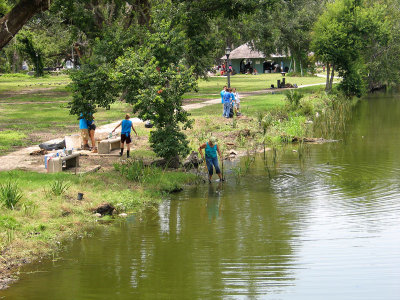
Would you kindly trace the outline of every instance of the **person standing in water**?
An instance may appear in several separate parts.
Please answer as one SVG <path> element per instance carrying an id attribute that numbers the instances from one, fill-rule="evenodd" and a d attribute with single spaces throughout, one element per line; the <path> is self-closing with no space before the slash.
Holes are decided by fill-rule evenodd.
<path id="1" fill-rule="evenodd" d="M 209 181 L 211 184 L 211 179 L 213 174 L 213 170 L 215 167 L 215 171 L 219 177 L 219 181 L 223 181 L 222 175 L 218 164 L 218 159 L 217 152 L 221 160 L 223 158 L 217 144 L 216 143 L 216 138 L 212 136 L 211 135 L 208 142 L 200 146 L 198 150 L 204 161 L 204 155 L 202 150 L 205 149 L 205 159 L 209 175 Z"/>
<path id="2" fill-rule="evenodd" d="M 127 158 L 131 157 L 130 156 L 130 146 L 131 140 L 130 133 L 132 128 L 135 133 L 137 137 L 138 135 L 135 129 L 134 129 L 132 121 L 130 119 L 130 115 L 126 113 L 125 119 L 120 122 L 114 129 L 112 132 L 114 132 L 120 125 L 121 127 L 121 147 L 120 156 L 124 155 L 123 154 L 124 148 L 124 144 L 126 141 L 127 149 Z"/>

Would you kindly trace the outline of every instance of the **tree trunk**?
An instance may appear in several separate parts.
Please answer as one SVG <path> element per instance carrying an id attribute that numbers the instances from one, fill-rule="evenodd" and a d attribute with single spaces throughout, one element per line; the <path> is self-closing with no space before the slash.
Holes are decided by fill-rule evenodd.
<path id="1" fill-rule="evenodd" d="M 332 69 L 329 85 L 330 85 L 330 89 L 331 91 L 333 85 L 334 71 L 334 67 L 336 66 L 332 65 Z"/>
<path id="2" fill-rule="evenodd" d="M 329 82 L 330 84 L 329 76 L 330 78 L 330 64 L 328 63 L 326 63 L 327 74 L 326 77 L 326 84 L 325 91 L 330 91 Z"/>
<path id="3" fill-rule="evenodd" d="M 303 77 L 303 72 L 302 63 L 300 59 L 300 65 L 301 77 Z"/>
<path id="4" fill-rule="evenodd" d="M 296 69 L 296 61 L 294 57 L 293 60 L 293 69 L 295 74 L 297 70 Z"/>
<path id="5" fill-rule="evenodd" d="M 0 50 L 7 45 L 10 40 L 14 37 L 23 26 L 26 23 L 36 14 L 42 11 L 49 9 L 50 4 L 52 0 L 20 0 L 19 2 L 10 12 L 0 19 Z"/>

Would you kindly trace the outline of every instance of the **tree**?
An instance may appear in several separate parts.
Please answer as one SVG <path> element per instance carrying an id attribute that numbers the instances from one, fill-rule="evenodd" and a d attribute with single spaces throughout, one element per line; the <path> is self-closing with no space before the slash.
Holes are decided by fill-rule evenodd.
<path id="1" fill-rule="evenodd" d="M 388 42 L 389 34 L 389 25 L 385 17 L 385 11 L 386 7 L 378 3 L 368 6 L 361 0 L 340 0 L 328 5 L 327 9 L 315 24 L 313 36 L 313 49 L 318 59 L 326 63 L 327 67 L 327 79 L 326 90 L 331 90 L 334 73 L 336 69 L 343 78 L 339 87 L 348 96 L 360 96 L 365 92 L 366 80 L 366 73 L 365 54 L 377 41 L 380 45 L 384 45 Z"/>
<path id="2" fill-rule="evenodd" d="M 9 12 L 0 19 L 0 50 L 6 45 L 31 18 L 39 12 L 43 11 L 48 10 L 51 2 L 50 0 L 20 0 Z"/>
<path id="3" fill-rule="evenodd" d="M 254 42 L 256 48 L 265 53 L 275 53 L 278 51 L 283 53 L 290 54 L 293 59 L 293 68 L 295 72 L 300 72 L 303 76 L 303 68 L 307 68 L 309 63 L 308 59 L 308 55 L 310 51 L 311 35 L 313 26 L 319 15 L 322 11 L 326 1 L 314 0 L 292 0 L 290 1 L 263 1 L 263 5 L 256 11 L 252 20 L 247 23 L 249 30 L 248 34 Z"/>
<path id="4" fill-rule="evenodd" d="M 40 77 L 43 76 L 43 67 L 44 69 L 43 62 L 43 57 L 42 52 L 40 48 L 34 45 L 32 38 L 32 34 L 27 33 L 23 35 L 19 35 L 20 47 L 20 51 L 28 56 L 33 64 L 34 64 L 36 77 Z"/>
<path id="5" fill-rule="evenodd" d="M 188 114 L 182 107 L 182 95 L 186 92 L 194 89 L 196 85 L 193 69 L 185 66 L 184 54 L 186 49 L 184 46 L 185 34 L 181 26 L 164 17 L 177 12 L 170 3 L 160 3 L 155 5 L 150 25 L 131 28 L 131 36 L 140 37 L 140 39 L 125 39 L 124 30 L 110 30 L 110 34 L 103 32 L 104 39 L 95 39 L 92 55 L 86 64 L 80 70 L 73 73 L 72 79 L 73 100 L 70 104 L 72 114 L 78 114 L 83 113 L 86 117 L 95 112 L 97 106 L 108 107 L 119 98 L 132 105 L 133 110 L 141 119 L 153 121 L 156 130 L 151 132 L 150 143 L 157 154 L 162 157 L 170 160 L 178 156 L 187 154 L 189 150 L 186 137 L 181 130 L 191 126 Z"/>

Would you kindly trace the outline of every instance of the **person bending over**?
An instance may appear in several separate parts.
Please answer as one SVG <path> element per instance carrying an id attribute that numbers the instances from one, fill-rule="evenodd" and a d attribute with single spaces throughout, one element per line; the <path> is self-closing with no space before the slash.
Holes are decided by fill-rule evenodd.
<path id="1" fill-rule="evenodd" d="M 204 161 L 204 155 L 202 149 L 205 149 L 205 158 L 208 171 L 209 175 L 209 181 L 211 184 L 211 180 L 213 173 L 213 168 L 215 168 L 215 172 L 216 172 L 219 178 L 219 181 L 223 181 L 223 180 L 220 169 L 218 163 L 218 159 L 217 152 L 221 160 L 222 159 L 223 159 L 220 151 L 217 144 L 216 143 L 216 138 L 212 136 L 207 143 L 204 144 L 199 147 L 199 151 Z"/>
<path id="2" fill-rule="evenodd" d="M 127 158 L 131 157 L 130 156 L 130 147 L 131 139 L 130 135 L 131 131 L 132 128 L 135 133 L 137 137 L 138 135 L 135 129 L 134 129 L 132 121 L 130 119 L 130 115 L 126 113 L 125 119 L 120 122 L 114 129 L 112 132 L 114 132 L 120 125 L 121 127 L 121 147 L 120 156 L 124 155 L 123 154 L 124 148 L 124 143 L 126 143 L 127 147 Z"/>

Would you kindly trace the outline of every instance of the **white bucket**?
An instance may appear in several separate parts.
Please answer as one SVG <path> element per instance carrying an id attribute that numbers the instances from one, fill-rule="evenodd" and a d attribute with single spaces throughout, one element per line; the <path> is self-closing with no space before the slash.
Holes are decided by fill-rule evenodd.
<path id="1" fill-rule="evenodd" d="M 81 147 L 81 138 L 79 134 L 75 134 L 73 135 L 65 136 L 65 140 L 66 148 L 69 149 L 80 149 Z"/>

